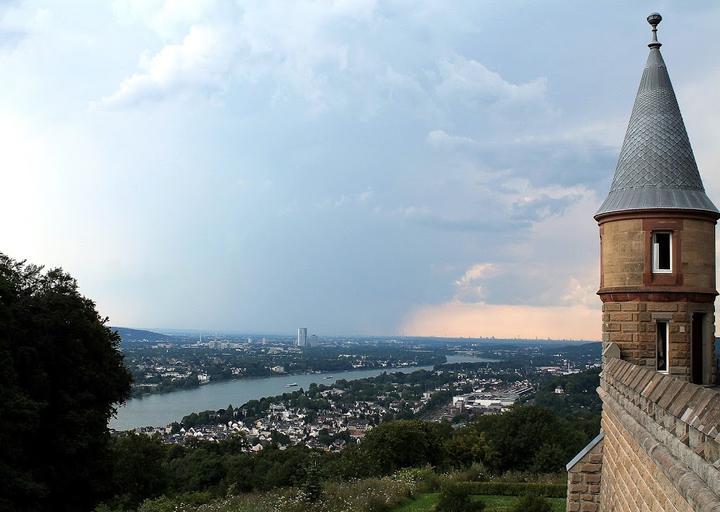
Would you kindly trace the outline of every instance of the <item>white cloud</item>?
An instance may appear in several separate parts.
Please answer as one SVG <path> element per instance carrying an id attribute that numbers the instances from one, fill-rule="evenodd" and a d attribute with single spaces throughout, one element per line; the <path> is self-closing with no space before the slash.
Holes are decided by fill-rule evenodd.
<path id="1" fill-rule="evenodd" d="M 478 142 L 469 137 L 451 135 L 443 130 L 437 129 L 429 132 L 425 140 L 432 146 L 438 148 L 448 148 L 452 149 L 457 148 L 473 148 L 478 146 Z"/>
<path id="2" fill-rule="evenodd" d="M 517 84 L 506 81 L 500 74 L 489 69 L 480 62 L 457 55 L 453 58 L 442 62 L 439 67 L 440 80 L 436 88 L 439 96 L 454 100 L 480 105 L 484 105 L 498 103 L 544 103 L 547 89 L 547 82 L 545 78 L 538 78 L 529 82 Z"/>
<path id="3" fill-rule="evenodd" d="M 281 97 L 288 86 L 317 108 L 325 107 L 330 71 L 342 73 L 348 69 L 349 53 L 348 43 L 328 29 L 337 23 L 357 22 L 364 23 L 372 19 L 375 2 L 370 0 L 319 2 L 306 1 L 294 3 L 275 1 L 251 2 L 235 7 L 231 3 L 207 0 L 196 3 L 188 0 L 167 0 L 147 3 L 135 0 L 120 0 L 114 5 L 119 17 L 128 20 L 139 20 L 161 37 L 173 39 L 185 29 L 181 42 L 169 42 L 154 54 L 147 52 L 140 60 L 140 71 L 125 79 L 116 92 L 102 99 L 101 105 L 109 107 L 124 107 L 149 99 L 160 99 L 182 93 L 220 91 L 232 80 L 253 82 L 268 76 L 273 82 L 275 97 Z"/>
<path id="4" fill-rule="evenodd" d="M 142 23 L 162 37 L 168 39 L 184 35 L 192 25 L 206 21 L 209 17 L 218 18 L 224 9 L 230 8 L 231 2 L 220 0 L 114 0 L 113 9 L 117 18 L 122 21 L 129 23 L 138 22 Z"/>
<path id="5" fill-rule="evenodd" d="M 143 55 L 140 62 L 141 71 L 124 80 L 117 91 L 99 102 L 100 107 L 112 108 L 128 106 L 167 95 L 200 90 L 210 92 L 222 89 L 226 83 L 232 59 L 233 48 L 228 43 L 227 31 L 214 27 L 193 26 L 188 34 L 180 43 L 167 45 L 159 52 L 153 56 Z"/>
<path id="6" fill-rule="evenodd" d="M 321 2 L 306 0 L 290 3 L 277 0 L 256 1 L 237 5 L 219 1 L 157 0 L 146 3 L 138 0 L 116 0 L 115 11 L 121 20 L 141 22 L 164 41 L 164 46 L 154 53 L 149 52 L 141 59 L 139 71 L 123 81 L 118 90 L 101 101 L 106 106 L 127 106 L 146 99 L 168 97 L 182 92 L 223 90 L 217 83 L 254 83 L 267 78 L 271 96 L 277 101 L 283 101 L 290 95 L 299 94 L 316 112 L 355 101 L 364 104 L 364 115 L 376 113 L 381 103 L 411 101 L 419 112 L 436 109 L 436 100 L 502 107 L 508 105 L 545 104 L 546 85 L 544 78 L 518 84 L 509 82 L 477 61 L 453 54 L 452 58 L 434 58 L 434 69 L 429 71 L 399 69 L 386 49 L 354 37 L 360 33 L 371 33 L 388 21 L 374 0 L 340 0 Z"/>
<path id="7" fill-rule="evenodd" d="M 456 290 L 454 301 L 461 301 L 481 302 L 485 294 L 485 290 L 481 283 L 482 279 L 491 275 L 497 273 L 498 269 L 497 265 L 490 263 L 479 263 L 472 266 L 455 282 Z"/>

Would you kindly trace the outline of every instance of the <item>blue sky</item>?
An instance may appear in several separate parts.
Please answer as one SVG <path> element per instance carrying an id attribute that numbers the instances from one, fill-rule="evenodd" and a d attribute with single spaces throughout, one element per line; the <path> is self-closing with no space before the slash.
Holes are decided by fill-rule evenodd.
<path id="1" fill-rule="evenodd" d="M 650 31 L 644 17 L 655 9 L 664 15 L 659 35 L 708 194 L 720 198 L 717 83 L 720 42 L 715 34 L 720 5 L 681 2 L 331 1 L 130 0 L 57 2 L 0 0 L 0 93 L 1 250 L 13 257 L 68 269 L 113 325 L 288 333 L 301 324 L 316 333 L 521 336 L 599 338 L 598 235 L 592 215 L 607 191 L 647 52 Z"/>

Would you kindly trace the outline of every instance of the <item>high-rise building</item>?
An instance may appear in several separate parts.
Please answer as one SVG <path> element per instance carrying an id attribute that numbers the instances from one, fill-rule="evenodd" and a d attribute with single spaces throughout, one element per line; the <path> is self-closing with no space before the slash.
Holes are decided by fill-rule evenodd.
<path id="1" fill-rule="evenodd" d="M 601 433 L 568 464 L 568 511 L 621 511 L 658 510 L 667 511 L 720 510 L 720 392 L 710 387 L 718 381 L 714 350 L 716 280 L 715 229 L 720 212 L 706 195 L 656 33 L 662 16 L 654 12 L 647 18 L 652 28 L 652 41 L 610 191 L 595 217 L 600 230 L 600 287 L 598 293 L 602 301 L 603 367 L 598 390 L 602 403 Z"/>
<path id="2" fill-rule="evenodd" d="M 301 327 L 303 328 L 298 328 L 296 346 L 300 347 L 304 347 L 308 346 L 307 343 L 307 328 Z"/>

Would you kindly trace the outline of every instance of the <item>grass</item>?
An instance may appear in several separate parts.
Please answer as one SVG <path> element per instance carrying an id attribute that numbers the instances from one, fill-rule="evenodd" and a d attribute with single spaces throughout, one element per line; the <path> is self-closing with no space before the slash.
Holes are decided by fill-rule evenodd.
<path id="1" fill-rule="evenodd" d="M 439 493 L 428 493 L 419 495 L 415 498 L 406 502 L 392 511 L 394 512 L 432 512 L 439 499 Z M 509 496 L 481 495 L 473 498 L 486 504 L 485 512 L 507 512 L 519 499 L 519 497 Z M 547 498 L 553 508 L 553 512 L 565 512 L 565 498 Z"/>

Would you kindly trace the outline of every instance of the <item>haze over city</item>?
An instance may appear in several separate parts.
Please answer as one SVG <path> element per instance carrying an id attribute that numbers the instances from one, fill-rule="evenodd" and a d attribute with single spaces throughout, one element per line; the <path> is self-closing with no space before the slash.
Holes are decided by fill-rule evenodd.
<path id="1" fill-rule="evenodd" d="M 598 237 L 593 215 L 607 193 L 647 52 L 650 31 L 637 26 L 652 9 L 671 21 L 659 27 L 665 55 L 708 196 L 720 197 L 719 104 L 714 100 L 720 73 L 714 64 L 720 47 L 715 27 L 720 5 L 605 1 L 601 11 L 596 4 L 573 2 L 377 2 L 369 0 L 318 2 L 180 0 L 88 2 L 0 1 L 0 64 L 11 79 L 0 82 L 0 163 L 5 184 L 0 205 L 2 248 L 10 257 L 65 268 L 113 325 L 260 332 L 291 332 L 303 325 L 318 333 L 599 339 Z"/>

